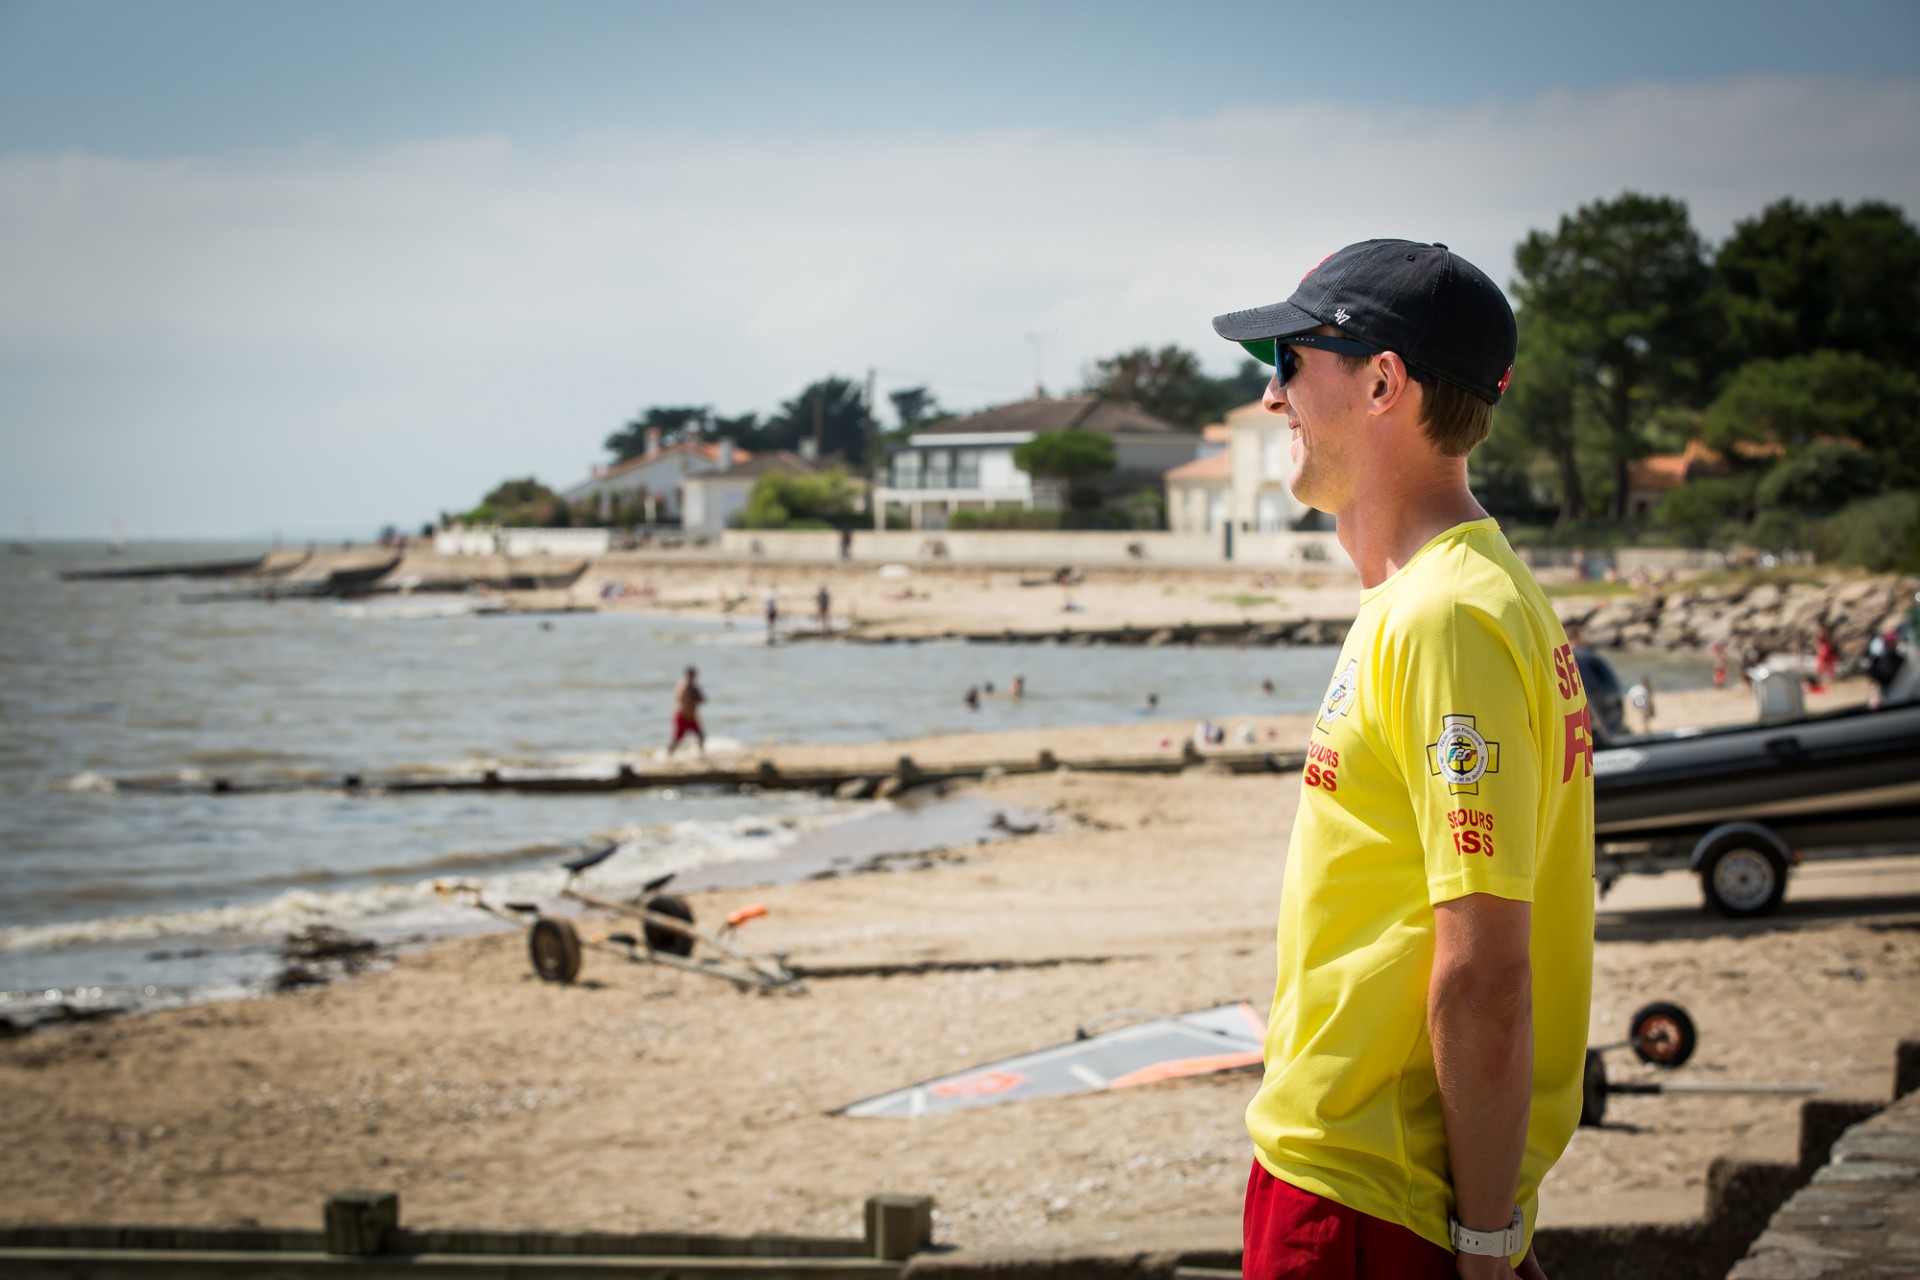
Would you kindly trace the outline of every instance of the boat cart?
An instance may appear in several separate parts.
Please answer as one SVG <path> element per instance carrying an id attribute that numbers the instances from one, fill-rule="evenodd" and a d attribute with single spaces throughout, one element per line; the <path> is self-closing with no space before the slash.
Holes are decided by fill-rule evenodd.
<path id="1" fill-rule="evenodd" d="M 747 906 L 730 913 L 719 930 L 708 933 L 696 927 L 690 905 L 682 898 L 659 891 L 674 877 L 669 873 L 646 883 L 633 901 L 618 901 L 600 896 L 578 886 L 579 876 L 617 852 L 619 844 L 610 843 L 560 864 L 569 873 L 559 896 L 634 922 L 634 930 L 582 936 L 571 919 L 543 912 L 536 903 L 488 901 L 479 885 L 471 882 L 436 882 L 435 891 L 462 900 L 501 919 L 528 926 L 529 957 L 537 974 L 545 981 L 570 984 L 578 977 L 585 948 L 603 951 L 633 963 L 658 964 L 727 981 L 741 990 L 803 990 L 796 975 L 786 966 L 784 953 L 748 953 L 731 941 L 741 925 L 768 914 L 764 905 Z M 695 956 L 696 948 L 712 954 Z"/>
<path id="2" fill-rule="evenodd" d="M 1710 1094 L 1811 1094 L 1823 1091 L 1823 1084 L 1779 1082 L 1755 1083 L 1708 1081 L 1664 1081 L 1656 1080 L 1610 1081 L 1603 1055 L 1608 1051 L 1630 1047 L 1641 1062 L 1667 1070 L 1676 1070 L 1690 1059 L 1698 1043 L 1696 1028 L 1687 1010 L 1675 1003 L 1657 1002 L 1642 1007 L 1631 1017 L 1627 1039 L 1586 1049 L 1579 1126 L 1598 1127 L 1604 1125 L 1609 1095 Z"/>

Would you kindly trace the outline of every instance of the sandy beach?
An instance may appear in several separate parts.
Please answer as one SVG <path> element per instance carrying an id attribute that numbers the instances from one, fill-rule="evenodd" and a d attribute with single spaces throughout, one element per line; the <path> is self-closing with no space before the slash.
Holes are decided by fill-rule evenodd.
<path id="1" fill-rule="evenodd" d="M 837 626 L 859 637 L 912 639 L 958 632 L 1030 631 L 1063 626 L 1081 630 L 1314 619 L 1352 619 L 1360 594 L 1357 578 L 1347 574 L 1223 567 L 1213 570 L 1106 568 L 1088 571 L 1080 582 L 1063 586 L 1045 568 L 1007 569 L 936 564 L 905 566 L 903 576 L 885 576 L 871 564 L 802 564 L 677 561 L 667 556 L 601 556 L 567 591 L 548 593 L 573 603 L 620 609 L 658 608 L 725 613 L 743 627 L 762 627 L 763 592 L 774 587 L 782 615 L 803 630 L 815 617 L 815 592 L 825 585 Z M 618 595 L 608 598 L 609 584 L 617 584 Z"/>
<path id="2" fill-rule="evenodd" d="M 1297 777 L 1220 777 L 1203 764 L 1173 777 L 1055 773 L 988 780 L 972 790 L 996 804 L 1050 815 L 1048 830 L 919 861 L 921 868 L 694 895 L 695 912 L 709 924 L 748 901 L 770 908 L 742 937 L 816 968 L 933 964 L 925 973 L 812 979 L 804 994 L 743 995 L 718 982 L 590 952 L 579 984 L 557 987 L 533 977 L 519 932 L 453 940 L 401 954 L 390 969 L 320 989 L 43 1031 L 0 1043 L 14 1152 L 0 1177 L 9 1220 L 313 1225 L 325 1195 L 349 1187 L 398 1189 L 408 1221 L 420 1224 L 855 1233 L 860 1200 L 877 1191 L 925 1192 L 937 1198 L 939 1239 L 967 1247 L 1233 1247 L 1248 1151 L 1239 1116 L 1255 1082 L 1243 1073 L 901 1122 L 828 1116 L 831 1108 L 917 1080 L 1069 1038 L 1080 1023 L 1117 1008 L 1174 1011 L 1270 996 L 1272 929 Z M 1693 1010 L 1703 1043 L 1687 1075 L 1704 1080 L 1819 1080 L 1833 1097 L 1886 1097 L 1895 1041 L 1920 1027 L 1920 859 L 1803 867 L 1779 917 L 1735 926 L 1702 913 L 1696 883 L 1680 875 L 1624 882 L 1601 906 L 1592 1040 L 1615 1040 L 1642 1002 L 1674 998 Z M 1708 1161 L 1726 1152 L 1791 1157 L 1797 1104 L 1792 1098 L 1616 1097 L 1607 1130 L 1582 1130 L 1546 1188 L 1545 1222 L 1682 1218 L 1698 1211 Z M 1143 751 L 1167 727 L 1148 724 L 777 752 L 790 764 L 858 750 L 934 761 L 997 752 Z M 1751 704 L 1739 691 L 1666 697 L 1664 724 L 1743 719 Z M 1297 717 L 1268 722 L 1286 740 L 1304 731 Z M 1615 1074 L 1640 1070 L 1619 1053 Z"/>

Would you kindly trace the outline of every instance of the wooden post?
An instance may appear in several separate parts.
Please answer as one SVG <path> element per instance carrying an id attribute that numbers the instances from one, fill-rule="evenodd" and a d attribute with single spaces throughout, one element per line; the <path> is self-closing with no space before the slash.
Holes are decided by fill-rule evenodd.
<path id="1" fill-rule="evenodd" d="M 1897 1100 L 1920 1088 L 1920 1037 L 1910 1037 L 1897 1044 L 1894 1090 L 1894 1098 Z"/>
<path id="2" fill-rule="evenodd" d="M 324 1214 L 326 1251 L 332 1254 L 373 1255 L 385 1252 L 386 1235 L 398 1226 L 398 1193 L 375 1191 L 346 1191 L 333 1196 L 325 1203 Z"/>
<path id="3" fill-rule="evenodd" d="M 865 1204 L 865 1235 L 873 1257 L 886 1261 L 903 1261 L 915 1253 L 931 1246 L 933 1234 L 933 1201 L 931 1197 L 899 1194 L 884 1194 L 870 1197 Z"/>

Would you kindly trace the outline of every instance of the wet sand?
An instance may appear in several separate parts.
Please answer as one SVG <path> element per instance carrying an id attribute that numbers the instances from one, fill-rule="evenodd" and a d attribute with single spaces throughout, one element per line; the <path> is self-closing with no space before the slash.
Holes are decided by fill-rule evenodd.
<path id="1" fill-rule="evenodd" d="M 703 923 L 754 900 L 771 910 L 741 932 L 745 944 L 834 969 L 935 963 L 929 973 L 814 979 L 804 994 L 744 995 L 711 980 L 589 953 L 580 984 L 559 988 L 532 977 L 520 933 L 450 940 L 400 957 L 391 969 L 321 989 L 36 1033 L 0 1043 L 12 1151 L 0 1179 L 7 1220 L 315 1225 L 324 1196 L 349 1187 L 396 1188 L 411 1224 L 857 1234 L 860 1200 L 878 1190 L 933 1194 L 941 1240 L 966 1246 L 1232 1247 L 1248 1154 L 1239 1116 L 1255 1081 L 1239 1074 L 901 1122 L 830 1117 L 829 1109 L 912 1081 L 1071 1037 L 1076 1025 L 1115 1008 L 1179 1010 L 1270 995 L 1272 928 L 1297 778 L 1217 776 L 1202 765 L 1176 777 L 1057 773 L 993 779 L 966 790 L 986 803 L 1051 815 L 1050 830 L 917 861 L 918 868 L 693 894 Z M 1629 880 L 1601 905 L 1593 1041 L 1617 1040 L 1634 1007 L 1673 998 L 1693 1010 L 1703 1043 L 1687 1074 L 1710 1080 L 1823 1080 L 1832 1096 L 1886 1097 L 1895 1042 L 1920 1026 L 1920 859 L 1803 867 L 1780 918 L 1734 926 L 1701 914 L 1691 879 Z M 1779 1098 L 1615 1098 L 1615 1128 L 1581 1131 L 1547 1186 L 1545 1221 L 1632 1220 L 1697 1213 L 1708 1161 L 1725 1152 L 1790 1157 L 1798 1102 Z M 1662 699 L 1660 725 L 1745 718 L 1744 695 L 1712 692 Z M 1144 724 L 1040 736 L 1062 756 L 1073 740 L 1127 754 L 1160 727 Z M 927 759 L 1010 748 L 969 736 L 866 749 Z M 791 761 L 853 748 L 784 749 Z"/>

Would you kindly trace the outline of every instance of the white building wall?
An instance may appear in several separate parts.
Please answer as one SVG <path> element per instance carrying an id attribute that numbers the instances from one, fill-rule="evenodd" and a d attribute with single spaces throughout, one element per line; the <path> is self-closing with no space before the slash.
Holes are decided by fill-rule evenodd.
<path id="1" fill-rule="evenodd" d="M 982 490 L 1008 490 L 1031 491 L 1031 478 L 1014 466 L 1012 448 L 986 449 L 981 453 L 979 467 L 979 483 Z"/>
<path id="2" fill-rule="evenodd" d="M 493 555 L 498 549 L 497 532 L 494 528 L 478 529 L 456 527 L 435 530 L 433 543 L 435 552 L 442 555 Z"/>
<path id="3" fill-rule="evenodd" d="M 611 531 L 603 528 L 560 529 L 507 528 L 499 532 L 500 551 L 510 556 L 543 555 L 594 556 L 606 554 L 610 549 Z"/>

